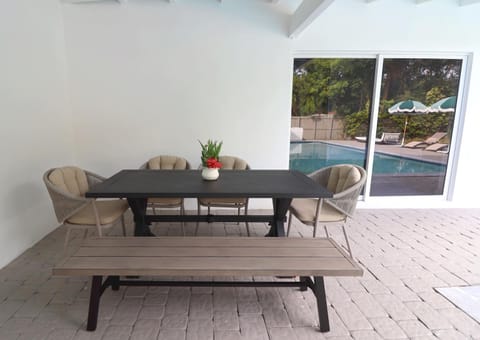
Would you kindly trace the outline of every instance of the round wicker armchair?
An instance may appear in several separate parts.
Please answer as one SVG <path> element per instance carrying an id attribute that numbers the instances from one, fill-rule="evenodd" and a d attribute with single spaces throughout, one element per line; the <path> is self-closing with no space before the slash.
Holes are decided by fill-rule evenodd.
<path id="1" fill-rule="evenodd" d="M 67 230 L 64 243 L 64 249 L 66 251 L 72 228 L 81 228 L 85 229 L 84 238 L 87 236 L 88 228 L 96 228 L 99 237 L 103 235 L 103 229 L 112 227 L 117 221 L 121 220 L 124 237 L 126 234 L 124 217 L 124 213 L 128 208 L 127 202 L 123 200 L 97 200 L 85 197 L 85 193 L 93 186 L 98 183 L 102 182 L 105 178 L 91 172 L 72 166 L 65 166 L 67 167 L 54 168 L 45 172 L 43 179 L 53 204 L 54 209 L 58 222 L 67 227 Z"/>
<path id="2" fill-rule="evenodd" d="M 304 224 L 313 226 L 313 237 L 316 237 L 317 225 L 320 223 L 324 224 L 325 231 L 328 237 L 327 223 L 342 223 L 342 229 L 350 256 L 352 254 L 345 228 L 345 224 L 348 217 L 352 217 L 355 211 L 359 195 L 362 191 L 366 180 L 366 171 L 360 166 L 348 164 L 341 164 L 320 169 L 310 174 L 309 177 L 326 188 L 333 193 L 333 197 L 328 199 L 312 198 L 293 199 L 289 209 L 287 237 L 290 233 L 292 218 L 292 214 Z"/>

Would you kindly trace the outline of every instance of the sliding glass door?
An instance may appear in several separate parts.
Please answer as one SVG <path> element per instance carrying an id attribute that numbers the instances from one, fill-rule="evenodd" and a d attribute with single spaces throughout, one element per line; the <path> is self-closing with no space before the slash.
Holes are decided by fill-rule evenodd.
<path id="1" fill-rule="evenodd" d="M 374 144 L 375 151 L 370 196 L 431 195 L 443 195 L 445 179 L 450 150 L 462 64 L 462 60 L 452 59 L 404 58 L 400 59 L 385 58 L 383 62 L 379 112 L 377 120 L 376 136 L 391 136 L 391 141 L 384 140 Z"/>
<path id="2" fill-rule="evenodd" d="M 368 122 L 372 99 L 375 67 L 376 59 L 357 59 L 295 59 L 294 70 L 291 128 L 290 167 L 308 173 L 323 167 L 335 164 L 351 163 L 366 167 L 366 141 L 368 134 L 369 126 Z M 358 134 L 364 141 L 359 143 L 354 138 Z"/>
<path id="3" fill-rule="evenodd" d="M 365 192 L 366 196 L 391 196 L 444 195 L 446 191 L 447 173 L 451 156 L 457 110 L 464 58 L 397 58 L 378 56 L 354 58 L 296 58 L 294 64 L 294 70 L 291 131 L 290 168 L 308 173 L 332 164 L 351 163 L 363 166 L 370 171 Z"/>

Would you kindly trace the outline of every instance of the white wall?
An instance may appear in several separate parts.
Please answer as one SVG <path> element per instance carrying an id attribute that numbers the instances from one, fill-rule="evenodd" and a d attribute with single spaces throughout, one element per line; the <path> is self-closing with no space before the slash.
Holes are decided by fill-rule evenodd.
<path id="1" fill-rule="evenodd" d="M 74 5 L 61 3 L 57 0 L 12 0 L 0 2 L 0 106 L 2 118 L 0 140 L 4 165 L 1 169 L 0 248 L 0 268 L 56 226 L 51 204 L 40 177 L 47 168 L 74 163 L 107 176 L 122 168 L 136 168 L 149 157 L 165 153 L 183 155 L 196 167 L 199 163 L 200 148 L 196 140 L 219 139 L 224 141 L 224 154 L 234 154 L 246 158 L 254 168 L 286 168 L 288 163 L 292 62 L 293 51 L 313 50 L 323 52 L 346 51 L 409 51 L 474 53 L 472 71 L 454 201 L 459 206 L 480 206 L 476 193 L 479 189 L 477 160 L 480 99 L 476 94 L 480 88 L 480 62 L 476 56 L 480 51 L 478 5 L 459 7 L 455 0 L 438 0 L 416 5 L 411 0 L 366 2 L 358 0 L 336 0 L 299 39 L 294 41 L 287 38 L 288 18 L 280 6 L 272 6 L 270 2 L 251 0 L 240 1 L 186 0 L 170 3 L 166 1 L 136 0 L 123 5 L 113 2 Z"/>
<path id="2" fill-rule="evenodd" d="M 135 0 L 123 5 L 112 3 L 100 3 L 93 5 L 63 5 L 67 53 L 75 121 L 75 141 L 77 148 L 78 162 L 84 166 L 105 175 L 110 175 L 122 168 L 136 168 L 149 158 L 161 154 L 174 154 L 186 157 L 196 168 L 200 162 L 200 147 L 197 140 L 218 139 L 224 142 L 222 153 L 244 157 L 254 168 L 288 168 L 288 163 L 292 59 L 291 54 L 291 40 L 287 38 L 288 17 L 269 2 L 256 1 L 210 1 L 184 0 L 176 2 Z"/>
<path id="3" fill-rule="evenodd" d="M 459 7 L 457 0 L 437 0 L 418 5 L 409 0 L 384 0 L 368 3 L 358 0 L 336 0 L 298 40 L 287 39 L 288 16 L 269 3 L 255 0 L 241 1 L 184 0 L 171 3 L 165 1 L 133 0 L 123 5 L 113 2 L 74 5 L 63 4 L 67 56 L 74 116 L 76 154 L 78 163 L 104 175 L 110 175 L 122 168 L 136 168 L 151 156 L 166 153 L 173 153 L 187 157 L 195 168 L 199 163 L 199 147 L 196 139 L 216 138 L 224 141 L 224 154 L 235 154 L 245 158 L 256 168 L 285 168 L 288 164 L 288 148 L 291 89 L 291 69 L 293 52 L 306 51 L 334 52 L 338 51 L 415 52 L 433 52 L 478 53 L 480 42 L 474 37 L 480 25 L 476 17 L 480 5 Z M 479 100 L 470 94 L 466 108 L 466 116 L 453 203 L 440 200 L 409 200 L 391 198 L 368 202 L 368 207 L 383 206 L 480 206 L 473 198 L 470 179 L 476 166 L 474 158 L 465 156 L 475 152 Z M 478 75 L 479 64 L 473 58 L 472 93 L 480 86 Z"/>
<path id="4" fill-rule="evenodd" d="M 425 200 L 386 199 L 374 200 L 367 206 L 371 207 L 380 206 L 384 207 L 401 206 L 445 206 L 480 207 L 480 201 L 477 197 L 480 190 L 480 183 L 477 179 L 480 162 L 478 156 L 478 128 L 480 124 L 480 98 L 477 94 L 480 90 L 480 61 L 477 55 L 480 51 L 480 42 L 478 35 L 480 24 L 478 17 L 480 13 L 480 4 L 458 7 L 458 1 L 450 0 L 436 0 L 417 5 L 410 0 L 394 1 L 383 0 L 369 3 L 357 0 L 337 0 L 294 42 L 294 53 L 309 51 L 329 53 L 360 51 L 389 52 L 426 52 L 473 53 L 473 60 L 470 87 L 465 108 L 465 125 L 462 136 L 453 202 Z"/>
<path id="5" fill-rule="evenodd" d="M 0 171 L 0 260 L 0 268 L 9 262 L 55 227 L 56 223 L 50 201 L 41 179 L 43 172 L 49 168 L 61 164 L 72 163 L 72 133 L 69 106 L 66 99 L 64 45 L 60 8 L 56 0 L 13 0 L 0 2 L 0 149 L 3 162 Z"/>

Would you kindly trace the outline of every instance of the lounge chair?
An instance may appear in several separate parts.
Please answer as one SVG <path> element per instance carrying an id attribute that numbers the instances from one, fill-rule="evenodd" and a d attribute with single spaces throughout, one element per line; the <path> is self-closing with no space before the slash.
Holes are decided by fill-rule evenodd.
<path id="1" fill-rule="evenodd" d="M 385 144 L 399 144 L 400 142 L 400 137 L 401 133 L 383 133 L 383 139 L 382 143 Z"/>
<path id="2" fill-rule="evenodd" d="M 398 144 L 400 141 L 400 133 L 382 133 L 382 136 L 379 138 L 375 138 L 375 143 L 390 144 Z M 355 140 L 362 142 L 366 142 L 368 137 L 364 136 L 358 136 L 360 137 L 355 137 Z"/>
<path id="3" fill-rule="evenodd" d="M 404 147 L 411 148 L 423 148 L 430 145 L 437 143 L 444 137 L 448 134 L 445 132 L 437 132 L 428 138 L 423 141 L 413 141 L 408 143 L 404 145 Z"/>
<path id="4" fill-rule="evenodd" d="M 424 149 L 424 150 L 436 152 L 444 152 L 444 151 L 448 152 L 449 144 L 441 143 L 437 143 L 430 145 Z"/>

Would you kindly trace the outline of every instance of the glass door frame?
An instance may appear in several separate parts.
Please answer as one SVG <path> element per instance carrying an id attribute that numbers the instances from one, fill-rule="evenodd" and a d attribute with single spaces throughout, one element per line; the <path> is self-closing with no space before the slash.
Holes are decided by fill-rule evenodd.
<path id="1" fill-rule="evenodd" d="M 458 90 L 456 107 L 446 171 L 443 194 L 439 195 L 392 196 L 376 196 L 372 197 L 370 194 L 373 172 L 372 174 L 375 148 L 375 138 L 368 138 L 366 158 L 366 162 L 367 178 L 365 186 L 364 193 L 361 198 L 364 201 L 372 202 L 387 201 L 391 202 L 400 201 L 418 202 L 427 200 L 432 201 L 450 201 L 453 197 L 458 161 L 458 157 L 461 143 L 460 138 L 464 123 L 466 94 L 471 73 L 472 53 L 458 53 L 444 52 L 440 53 L 410 52 L 360 52 L 330 51 L 326 52 L 314 51 L 297 51 L 293 53 L 293 58 L 351 58 L 375 59 L 376 61 L 370 118 L 369 127 L 369 136 L 375 136 L 377 128 L 377 123 L 379 112 L 384 59 L 455 59 L 462 60 L 462 64 Z"/>

